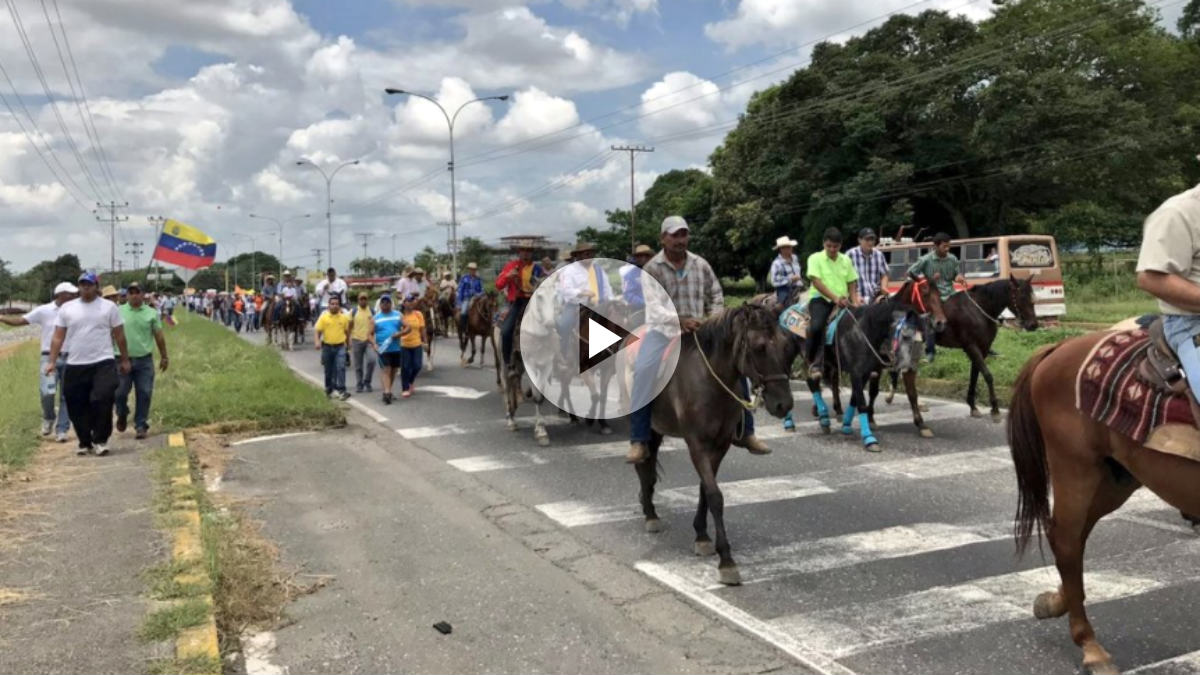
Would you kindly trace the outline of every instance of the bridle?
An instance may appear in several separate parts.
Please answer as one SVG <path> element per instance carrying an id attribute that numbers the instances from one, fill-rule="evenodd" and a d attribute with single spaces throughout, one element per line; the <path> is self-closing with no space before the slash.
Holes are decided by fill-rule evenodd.
<path id="1" fill-rule="evenodd" d="M 750 380 L 752 385 L 750 400 L 746 400 L 727 386 L 717 374 L 709 361 L 705 352 L 700 343 L 697 332 L 692 332 L 693 339 L 702 361 L 711 376 L 723 390 L 746 410 L 752 411 L 758 408 L 762 402 L 760 394 L 767 383 L 779 381 L 787 381 L 791 378 L 785 373 L 764 375 L 758 372 L 750 363 L 748 355 L 749 347 L 745 345 L 744 337 L 740 334 L 735 337 L 733 348 L 735 355 L 735 365 L 738 374 Z"/>

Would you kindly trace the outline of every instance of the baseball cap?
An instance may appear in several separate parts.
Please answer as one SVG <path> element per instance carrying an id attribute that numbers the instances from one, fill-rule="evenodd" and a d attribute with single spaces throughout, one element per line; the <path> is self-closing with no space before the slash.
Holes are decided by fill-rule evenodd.
<path id="1" fill-rule="evenodd" d="M 390 294 L 386 293 L 382 295 L 381 295 L 379 299 L 380 302 L 388 301 L 389 303 L 392 302 L 392 297 Z"/>
<path id="2" fill-rule="evenodd" d="M 77 281 L 80 283 L 89 283 L 94 285 L 98 285 L 98 279 L 97 275 L 91 272 L 82 272 Z"/>
<path id="3" fill-rule="evenodd" d="M 866 239 L 868 238 L 877 239 L 876 234 L 872 228 L 868 227 L 863 227 L 858 233 L 858 239 Z"/>
<path id="4" fill-rule="evenodd" d="M 69 282 L 61 282 L 54 288 L 54 295 L 57 295 L 61 293 L 68 293 L 73 294 L 78 293 L 78 288 L 73 284 Z"/>
<path id="5" fill-rule="evenodd" d="M 667 216 L 662 222 L 660 232 L 663 234 L 673 234 L 682 229 L 690 229 L 685 219 L 680 216 Z"/>
<path id="6" fill-rule="evenodd" d="M 142 290 L 139 282 L 135 282 L 130 283 L 124 290 L 127 293 L 135 291 L 141 292 Z"/>

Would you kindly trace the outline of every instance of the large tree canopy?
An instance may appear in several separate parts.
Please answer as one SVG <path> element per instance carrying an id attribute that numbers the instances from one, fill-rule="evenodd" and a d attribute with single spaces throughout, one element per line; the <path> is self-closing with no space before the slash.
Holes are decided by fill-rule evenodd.
<path id="1" fill-rule="evenodd" d="M 697 237 L 721 274 L 737 274 L 742 266 L 760 276 L 771 258 L 770 243 L 784 233 L 803 240 L 806 251 L 817 249 L 822 230 L 833 225 L 850 235 L 866 225 L 891 235 L 902 224 L 963 236 L 1038 230 L 1054 234 L 1069 244 L 1102 245 L 1135 239 L 1141 218 L 1165 198 L 1197 180 L 1195 157 L 1200 129 L 1200 44 L 1165 31 L 1142 0 L 1022 0 L 998 4 L 993 18 L 977 24 L 936 11 L 892 17 L 886 24 L 842 45 L 825 43 L 815 47 L 810 65 L 780 84 L 755 94 L 739 124 L 712 155 L 712 218 L 695 223 Z"/>

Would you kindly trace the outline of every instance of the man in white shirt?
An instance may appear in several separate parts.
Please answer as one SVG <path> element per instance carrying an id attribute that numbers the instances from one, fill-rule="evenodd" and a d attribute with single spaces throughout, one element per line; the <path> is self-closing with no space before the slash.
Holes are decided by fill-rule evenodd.
<path id="1" fill-rule="evenodd" d="M 55 323 L 60 307 L 77 296 L 78 288 L 69 282 L 61 282 L 54 290 L 54 298 L 52 302 L 40 305 L 21 317 L 0 316 L 0 322 L 11 326 L 38 325 L 41 329 L 41 342 L 40 379 L 39 386 L 43 417 L 41 432 L 43 436 L 50 434 L 52 429 L 56 432 L 56 442 L 66 442 L 70 423 L 64 395 L 59 394 L 59 404 L 56 416 L 55 405 L 56 394 L 60 393 L 66 354 L 62 354 L 55 364 L 54 373 L 50 375 L 44 374 L 49 362 L 50 345 L 55 331 Z"/>
<path id="2" fill-rule="evenodd" d="M 345 281 L 337 276 L 335 268 L 331 267 L 327 269 L 327 277 L 316 284 L 314 292 L 318 302 L 317 310 L 318 314 L 328 308 L 330 297 L 338 297 L 340 306 L 346 306 L 346 302 L 348 287 Z"/>
<path id="3" fill-rule="evenodd" d="M 401 298 L 405 298 L 412 294 L 416 294 L 419 298 L 423 298 L 428 286 L 428 282 L 424 279 L 425 272 L 421 267 L 416 267 L 406 272 L 405 276 L 397 281 L 395 288 Z"/>
<path id="4" fill-rule="evenodd" d="M 577 354 L 577 350 L 572 351 L 572 339 L 579 320 L 579 308 L 582 303 L 594 309 L 613 299 L 613 292 L 605 270 L 593 260 L 596 250 L 595 245 L 580 241 L 572 251 L 572 256 L 577 264 L 571 263 L 557 272 L 557 291 L 559 300 L 562 304 L 562 310 L 558 316 L 558 327 L 562 354 L 571 362 L 572 354 Z"/>
<path id="5" fill-rule="evenodd" d="M 131 366 L 121 315 L 116 304 L 102 298 L 98 294 L 98 280 L 95 274 L 86 272 L 78 280 L 80 297 L 63 304 L 59 309 L 47 364 L 43 372 L 47 375 L 55 373 L 55 363 L 61 354 L 66 353 L 66 365 L 63 376 L 63 389 L 70 419 L 75 428 L 79 442 L 78 456 L 93 453 L 100 457 L 108 453 L 107 444 L 113 429 L 113 410 L 120 374 L 129 374 Z M 113 350 L 114 342 L 120 356 L 119 373 Z"/>

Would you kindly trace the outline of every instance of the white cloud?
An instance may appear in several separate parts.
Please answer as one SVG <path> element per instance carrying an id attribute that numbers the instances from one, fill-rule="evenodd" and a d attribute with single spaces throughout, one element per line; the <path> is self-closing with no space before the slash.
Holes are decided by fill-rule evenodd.
<path id="1" fill-rule="evenodd" d="M 817 2 L 793 0 L 739 0 L 736 11 L 732 17 L 705 25 L 705 33 L 709 38 L 732 51 L 754 45 L 777 46 L 793 46 L 824 38 L 843 40 L 850 36 L 842 32 L 857 25 L 892 12 L 903 10 L 912 4 L 911 0 L 846 0 L 839 2 Z M 920 7 L 905 11 L 910 13 L 927 9 L 947 10 L 979 20 L 991 15 L 989 3 L 976 3 L 964 6 L 961 0 L 933 0 Z M 860 33 L 867 27 L 855 28 L 855 33 Z M 882 18 L 874 23 L 882 23 Z"/>
<path id="2" fill-rule="evenodd" d="M 510 144 L 519 142 L 574 126 L 579 123 L 579 116 L 574 103 L 568 100 L 550 95 L 535 87 L 514 94 L 512 106 L 496 126 L 495 135 L 498 141 L 505 144 Z"/>

